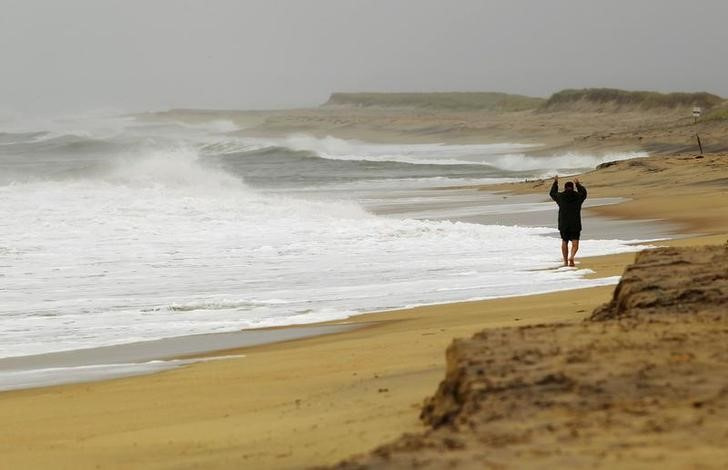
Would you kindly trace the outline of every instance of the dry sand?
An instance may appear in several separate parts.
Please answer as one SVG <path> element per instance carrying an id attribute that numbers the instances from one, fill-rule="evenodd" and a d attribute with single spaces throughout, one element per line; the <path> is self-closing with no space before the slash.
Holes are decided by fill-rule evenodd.
<path id="1" fill-rule="evenodd" d="M 726 335 L 728 331 L 728 244 L 685 248 L 662 248 L 640 252 L 634 264 L 628 267 L 611 301 L 595 311 L 586 322 L 485 330 L 469 339 L 456 340 L 447 350 L 448 370 L 435 395 L 426 402 L 421 416 L 431 427 L 423 433 L 411 434 L 337 466 L 340 470 L 416 469 L 601 468 L 724 469 L 728 463 L 728 403 Z"/>
<path id="2" fill-rule="evenodd" d="M 616 162 L 606 167 L 581 175 L 581 180 L 588 188 L 590 198 L 607 197 L 623 197 L 631 200 L 621 204 L 589 208 L 589 212 L 608 217 L 656 220 L 665 220 L 677 223 L 682 231 L 707 234 L 728 232 L 728 153 L 710 155 L 660 156 Z M 549 191 L 552 180 L 538 180 L 524 183 L 484 186 L 479 188 L 488 191 L 500 190 L 517 193 L 532 193 L 543 194 Z M 569 178 L 562 178 L 562 186 Z"/>
<path id="3" fill-rule="evenodd" d="M 444 351 L 453 338 L 466 337 L 486 328 L 557 322 L 578 322 L 610 297 L 613 288 L 607 287 L 508 299 L 427 307 L 356 317 L 363 327 L 348 332 L 221 353 L 246 355 L 242 358 L 204 363 L 154 375 L 91 383 L 0 393 L 0 413 L 4 425 L 0 433 L 1 466 L 9 468 L 301 468 L 310 465 L 332 464 L 354 453 L 362 452 L 405 433 L 424 429 L 417 417 L 424 398 L 434 392 L 445 371 Z M 594 197 L 613 195 L 632 197 L 637 201 L 598 210 L 612 217 L 666 218 L 712 236 L 670 242 L 690 245 L 725 241 L 728 157 L 670 160 L 671 169 L 655 170 L 625 163 L 582 177 Z M 633 254 L 582 260 L 582 266 L 605 276 L 620 273 Z M 536 182 L 506 190 L 544 191 Z M 648 161 L 650 165 L 661 165 L 657 159 Z"/>
<path id="4" fill-rule="evenodd" d="M 603 112 L 602 107 L 585 105 L 568 111 L 550 112 L 532 111 L 510 112 L 461 111 L 359 107 L 329 107 L 279 111 L 210 111 L 176 110 L 148 115 L 142 117 L 199 123 L 215 120 L 229 120 L 241 128 L 238 134 L 257 136 L 285 136 L 298 133 L 321 137 L 329 136 L 373 142 L 412 143 L 491 143 L 514 142 L 543 144 L 532 153 L 546 154 L 580 151 L 595 153 L 644 150 L 661 154 L 684 154 L 698 150 L 695 134 L 699 134 L 706 152 L 728 152 L 728 126 L 725 121 L 706 121 L 693 124 L 691 109 L 687 108 Z"/>

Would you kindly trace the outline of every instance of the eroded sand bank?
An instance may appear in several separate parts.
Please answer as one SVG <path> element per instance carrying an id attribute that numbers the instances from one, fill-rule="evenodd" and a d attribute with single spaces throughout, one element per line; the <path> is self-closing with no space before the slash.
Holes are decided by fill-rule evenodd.
<path id="1" fill-rule="evenodd" d="M 484 330 L 471 338 L 454 341 L 447 350 L 447 374 L 435 393 L 423 406 L 421 417 L 430 427 L 424 433 L 407 435 L 362 457 L 355 458 L 336 466 L 341 469 L 418 468 L 504 469 L 519 468 L 724 468 L 728 460 L 728 436 L 725 425 L 728 413 L 726 336 L 728 332 L 728 244 L 685 248 L 662 248 L 641 252 L 634 263 L 628 267 L 610 302 L 596 309 L 586 322 Z"/>

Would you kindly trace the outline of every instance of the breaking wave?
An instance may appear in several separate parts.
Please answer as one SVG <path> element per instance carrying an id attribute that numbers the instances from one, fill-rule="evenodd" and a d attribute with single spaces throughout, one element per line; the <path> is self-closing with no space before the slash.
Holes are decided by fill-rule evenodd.
<path id="1" fill-rule="evenodd" d="M 333 161 L 438 166 L 484 166 L 507 172 L 559 171 L 591 169 L 603 162 L 646 157 L 647 152 L 633 152 L 609 153 L 600 155 L 574 152 L 552 155 L 533 155 L 522 152 L 528 150 L 535 152 L 539 146 L 535 144 L 503 143 L 493 144 L 376 144 L 330 137 L 320 138 L 304 135 L 297 135 L 277 140 L 251 139 L 231 140 L 205 146 L 204 151 L 212 153 L 233 154 L 243 158 L 247 154 L 258 155 L 262 153 L 284 155 L 290 158 L 319 158 Z"/>
<path id="2" fill-rule="evenodd" d="M 529 144 L 454 145 L 437 144 L 374 144 L 349 140 L 296 136 L 280 139 L 235 137 L 230 123 L 187 127 L 124 122 L 120 128 L 105 124 L 73 132 L 0 134 L 0 163 L 3 169 L 0 212 L 3 296 L 0 300 L 0 330 L 7 332 L 0 347 L 0 357 L 31 354 L 177 336 L 344 318 L 353 313 L 422 304 L 532 293 L 610 283 L 616 279 L 585 280 L 580 270 L 546 270 L 558 263 L 552 229 L 485 225 L 379 216 L 364 209 L 362 201 L 392 190 L 395 204 L 415 200 L 424 205 L 436 199 L 421 186 L 435 180 L 462 182 L 474 178 L 508 178 L 521 171 L 523 177 L 545 169 L 589 167 L 610 157 L 575 156 L 535 157 L 523 153 L 537 148 Z M 617 239 L 584 245 L 584 256 L 640 249 Z M 336 192 L 321 187 L 335 183 L 348 190 Z M 311 194 L 290 189 L 305 183 Z M 356 197 L 340 197 L 355 188 Z M 391 178 L 393 187 L 378 184 Z"/>

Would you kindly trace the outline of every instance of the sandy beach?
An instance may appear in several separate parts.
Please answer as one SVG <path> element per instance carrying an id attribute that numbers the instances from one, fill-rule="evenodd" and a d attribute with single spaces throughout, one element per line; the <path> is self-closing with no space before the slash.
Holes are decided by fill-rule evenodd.
<path id="1" fill-rule="evenodd" d="M 99 2 L 76 0 L 68 2 L 4 1 L 1 18 L 2 82 L 0 89 L 0 470 L 644 470 L 728 470 L 728 60 L 728 2 L 429 1 L 368 2 L 356 1 Z"/>
<path id="2" fill-rule="evenodd" d="M 6 425 L 1 444 L 6 464 L 16 468 L 52 466 L 60 461 L 77 468 L 119 468 L 133 466 L 149 468 L 241 468 L 299 468 L 310 465 L 331 463 L 407 432 L 419 430 L 418 411 L 424 396 L 435 388 L 444 371 L 444 349 L 453 338 L 470 335 L 483 328 L 553 321 L 577 320 L 609 295 L 609 287 L 585 291 L 479 303 L 431 307 L 356 318 L 368 324 L 352 332 L 234 351 L 225 354 L 245 354 L 244 358 L 199 364 L 175 371 L 110 381 L 4 393 L 0 405 Z"/>
<path id="3" fill-rule="evenodd" d="M 244 358 L 198 364 L 174 371 L 108 381 L 2 393 L 0 409 L 6 425 L 0 447 L 10 468 L 41 468 L 61 464 L 61 468 L 129 468 L 295 468 L 334 463 L 353 454 L 360 453 L 407 432 L 415 432 L 424 428 L 417 418 L 424 398 L 436 388 L 444 373 L 445 362 L 444 351 L 453 338 L 470 336 L 483 329 L 555 322 L 577 322 L 611 296 L 612 286 L 525 297 L 430 307 L 360 316 L 354 320 L 365 325 L 355 331 L 233 351 L 224 354 L 245 354 Z M 619 272 L 634 256 L 629 255 L 583 260 L 584 265 L 604 275 Z M 723 241 L 723 236 L 682 240 L 678 246 Z"/>
<path id="4" fill-rule="evenodd" d="M 728 365 L 725 360 L 726 308 L 728 301 L 728 244 L 688 247 L 664 247 L 642 251 L 626 269 L 610 300 L 580 322 L 545 323 L 533 326 L 486 329 L 473 336 L 453 341 L 447 349 L 447 370 L 436 391 L 424 403 L 420 417 L 429 426 L 422 432 L 405 434 L 362 455 L 351 457 L 333 467 L 339 470 L 438 468 L 489 469 L 520 468 L 677 469 L 693 468 L 722 469 L 728 461 L 725 426 L 728 409 L 725 381 Z"/>
<path id="5" fill-rule="evenodd" d="M 161 119 L 199 124 L 215 120 L 228 120 L 241 127 L 236 133 L 243 136 L 285 136 L 296 134 L 357 140 L 380 143 L 423 143 L 442 142 L 456 144 L 517 142 L 527 144 L 539 144 L 533 153 L 557 153 L 561 152 L 598 153 L 643 150 L 656 154 L 686 155 L 699 152 L 695 134 L 700 135 L 706 153 L 726 152 L 728 148 L 728 130 L 722 120 L 707 120 L 694 123 L 688 107 L 644 109 L 639 107 L 613 108 L 608 104 L 585 103 L 547 112 L 535 110 L 507 112 L 371 107 L 334 106 L 280 111 L 235 111 L 176 110 L 138 115 L 142 118 Z"/>
<path id="6" fill-rule="evenodd" d="M 332 464 L 353 454 L 364 452 L 404 433 L 422 431 L 418 417 L 424 398 L 432 394 L 444 374 L 446 346 L 455 338 L 468 337 L 484 329 L 559 322 L 579 322 L 611 297 L 612 286 L 514 298 L 433 306 L 358 316 L 346 322 L 362 325 L 345 332 L 266 345 L 216 352 L 220 355 L 245 355 L 239 358 L 201 363 L 157 374 L 90 383 L 5 392 L 0 395 L 0 411 L 5 425 L 0 437 L 3 464 L 9 468 L 293 468 Z M 618 196 L 632 198 L 632 202 L 595 209 L 608 217 L 666 219 L 689 231 L 703 235 L 666 242 L 660 245 L 687 246 L 726 242 L 728 156 L 695 157 L 685 156 L 624 162 L 581 176 L 592 197 Z M 618 275 L 635 257 L 631 254 L 581 259 L 580 267 L 594 270 L 596 276 Z M 534 182 L 497 188 L 509 192 L 542 192 L 547 182 Z"/>

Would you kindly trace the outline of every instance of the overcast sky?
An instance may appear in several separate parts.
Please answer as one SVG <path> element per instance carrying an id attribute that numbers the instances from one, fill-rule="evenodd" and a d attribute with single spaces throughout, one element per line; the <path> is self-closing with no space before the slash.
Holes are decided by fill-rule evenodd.
<path id="1" fill-rule="evenodd" d="M 728 97 L 728 1 L 724 0 L 340 0 L 0 0 L 0 111 L 28 113 L 115 109 L 130 111 L 176 107 L 231 108 L 272 108 L 318 105 L 333 91 L 409 91 L 492 90 L 544 96 L 562 88 L 607 87 L 669 91 L 709 91 Z"/>

